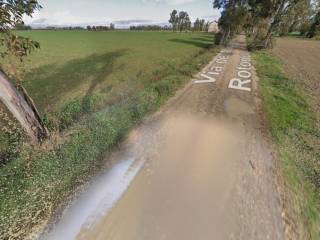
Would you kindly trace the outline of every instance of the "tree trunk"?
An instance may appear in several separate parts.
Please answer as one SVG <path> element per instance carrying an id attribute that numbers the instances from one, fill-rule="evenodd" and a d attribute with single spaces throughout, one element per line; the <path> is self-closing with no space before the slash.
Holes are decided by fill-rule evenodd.
<path id="1" fill-rule="evenodd" d="M 230 33 L 231 31 L 229 26 L 228 29 L 225 31 L 223 31 L 222 37 L 220 41 L 220 44 L 223 45 L 227 45 L 228 42 L 230 37 Z"/>
<path id="2" fill-rule="evenodd" d="M 279 5 L 273 17 L 273 21 L 271 23 L 269 27 L 266 35 L 263 41 L 264 48 L 271 48 L 272 46 L 272 37 L 274 29 L 278 26 L 281 21 L 281 16 L 285 11 L 286 7 L 287 9 L 289 5 L 286 6 L 286 1 L 284 0 L 282 0 Z"/>
<path id="3" fill-rule="evenodd" d="M 314 21 L 313 23 L 310 28 L 310 29 L 307 34 L 307 37 L 312 38 L 316 35 L 317 31 L 317 27 L 319 30 L 320 26 L 320 9 L 317 14 L 316 13 Z"/>
<path id="4" fill-rule="evenodd" d="M 263 42 L 264 48 L 266 48 L 267 49 L 272 47 L 272 35 L 273 27 L 270 27 L 265 37 Z"/>
<path id="5" fill-rule="evenodd" d="M 32 100 L 27 93 L 23 87 L 22 90 L 22 94 L 18 91 L 16 89 L 10 81 L 6 74 L 0 70 L 0 100 L 5 104 L 8 109 L 18 121 L 21 125 L 27 134 L 30 138 L 32 142 L 36 143 L 48 137 L 48 131 L 42 122 L 37 110 L 34 105 Z"/>

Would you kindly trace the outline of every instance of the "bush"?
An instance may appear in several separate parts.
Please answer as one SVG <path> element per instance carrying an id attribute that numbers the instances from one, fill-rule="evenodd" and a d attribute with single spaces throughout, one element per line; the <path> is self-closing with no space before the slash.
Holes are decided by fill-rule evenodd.
<path id="1" fill-rule="evenodd" d="M 222 38 L 222 34 L 223 33 L 219 32 L 215 34 L 214 43 L 216 45 L 220 45 L 221 43 Z"/>
<path id="2" fill-rule="evenodd" d="M 0 160 L 0 166 L 7 163 L 8 162 L 12 159 L 18 156 L 18 155 L 20 151 L 20 145 L 22 142 L 23 135 L 22 130 L 19 125 L 7 111 L 5 111 L 5 107 L 1 105 L 0 106 Z"/>
<path id="3" fill-rule="evenodd" d="M 306 36 L 306 35 L 309 31 L 311 26 L 310 23 L 306 22 L 302 23 L 299 30 L 300 30 L 300 35 L 302 36 Z"/>
<path id="4" fill-rule="evenodd" d="M 90 96 L 86 96 L 82 99 L 77 99 L 70 102 L 65 105 L 60 112 L 56 113 L 56 115 L 58 123 L 58 127 L 61 131 L 69 126 L 82 115 L 93 111 L 95 107 L 95 103 L 98 101 L 99 97 L 96 95 L 92 95 Z M 46 121 L 50 123 L 50 120 Z"/>

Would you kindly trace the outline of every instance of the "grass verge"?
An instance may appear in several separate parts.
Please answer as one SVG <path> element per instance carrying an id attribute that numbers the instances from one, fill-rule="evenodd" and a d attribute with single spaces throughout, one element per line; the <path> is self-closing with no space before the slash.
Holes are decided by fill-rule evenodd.
<path id="1" fill-rule="evenodd" d="M 320 239 L 320 139 L 319 120 L 312 107 L 315 102 L 305 89 L 296 82 L 288 78 L 283 69 L 283 64 L 277 57 L 266 51 L 259 51 L 253 53 L 255 64 L 260 81 L 260 88 L 262 95 L 264 106 L 269 122 L 270 129 L 273 137 L 279 147 L 280 161 L 280 170 L 288 190 L 286 194 L 285 204 L 290 205 L 289 213 L 294 220 L 293 230 L 299 239 Z"/>
<path id="2" fill-rule="evenodd" d="M 180 87 L 190 79 L 192 75 L 201 69 L 217 53 L 218 49 L 212 48 L 200 51 L 182 64 L 168 67 L 154 74 L 154 79 L 141 90 L 122 98 L 118 103 L 111 106 L 89 114 L 78 123 L 74 123 L 72 132 L 64 143 L 56 144 L 51 150 L 35 149 L 27 145 L 23 147 L 19 157 L 0 168 L 0 239 L 23 239 L 40 224 L 51 216 L 63 202 L 104 165 L 106 155 L 127 133 L 132 127 L 136 126 L 147 113 L 154 111 L 174 93 Z M 62 128 L 67 126 L 82 112 L 83 100 L 79 98 L 68 105 L 64 113 L 58 114 L 61 119 Z M 85 107 L 92 111 L 95 101 L 88 100 L 89 107 Z"/>

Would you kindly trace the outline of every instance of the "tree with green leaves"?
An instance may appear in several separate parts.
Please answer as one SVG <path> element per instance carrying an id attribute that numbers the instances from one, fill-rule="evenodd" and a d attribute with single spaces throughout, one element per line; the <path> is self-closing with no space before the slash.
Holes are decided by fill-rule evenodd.
<path id="1" fill-rule="evenodd" d="M 218 22 L 218 24 L 220 31 L 217 41 L 221 44 L 225 44 L 245 25 L 247 17 L 247 9 L 242 5 L 242 1 L 238 0 L 215 0 L 213 4 L 214 8 L 222 9 L 221 16 Z"/>
<path id="2" fill-rule="evenodd" d="M 277 33 L 281 36 L 287 35 L 290 32 L 299 31 L 306 27 L 307 28 L 309 28 L 310 15 L 311 17 L 313 13 L 312 6 L 310 0 L 303 0 L 301 1 L 300 1 L 291 8 L 289 9 L 288 10 L 285 16 L 283 16 L 283 19 L 276 30 Z M 303 35 L 305 34 L 307 30 L 302 34 Z"/>
<path id="3" fill-rule="evenodd" d="M 213 24 L 213 22 L 208 21 L 204 23 L 204 27 L 203 31 L 208 32 L 211 24 Z"/>
<path id="4" fill-rule="evenodd" d="M 169 23 L 173 24 L 172 25 L 172 27 L 173 31 L 177 30 L 178 23 L 178 19 L 179 19 L 177 10 L 173 10 L 171 14 L 170 15 Z"/>
<path id="5" fill-rule="evenodd" d="M 315 37 L 316 35 L 320 35 L 320 5 L 319 8 L 317 12 L 313 18 L 312 19 L 312 23 L 310 29 L 307 34 L 308 37 L 311 38 Z"/>
<path id="6" fill-rule="evenodd" d="M 115 25 L 112 23 L 110 23 L 110 30 L 115 30 Z"/>
<path id="7" fill-rule="evenodd" d="M 180 11 L 182 12 L 179 12 L 178 17 L 178 27 L 180 32 L 190 30 L 191 26 L 191 21 L 188 13 L 184 11 Z"/>
<path id="8" fill-rule="evenodd" d="M 193 30 L 196 31 L 205 31 L 206 25 L 205 27 L 206 23 L 204 19 L 199 20 L 201 19 L 197 18 L 194 23 Z"/>
<path id="9" fill-rule="evenodd" d="M 22 84 L 22 77 L 17 67 L 17 62 L 23 62 L 23 59 L 27 56 L 34 50 L 40 47 L 39 43 L 28 38 L 16 35 L 13 29 L 19 24 L 23 24 L 23 18 L 25 15 L 31 17 L 33 13 L 41 8 L 37 0 L 0 0 L 0 57 L 6 61 L 1 61 L 0 66 L 0 99 L 12 114 L 19 122 L 25 131 L 33 142 L 39 142 L 48 136 L 48 131 L 42 121 L 33 101 Z M 5 68 L 3 62 L 10 63 Z"/>
<path id="10" fill-rule="evenodd" d="M 173 10 L 170 16 L 169 22 L 170 24 L 171 22 L 173 31 L 179 30 L 180 32 L 190 30 L 191 28 L 191 21 L 188 13 L 184 11 L 182 11 L 178 12 L 177 10 Z"/>
<path id="11" fill-rule="evenodd" d="M 205 19 L 201 19 L 200 22 L 200 31 L 205 31 L 205 27 L 206 23 Z"/>
<path id="12" fill-rule="evenodd" d="M 279 32 L 279 31 L 286 21 L 293 22 L 294 18 L 288 20 L 288 16 L 296 14 L 301 15 L 301 9 L 309 5 L 302 2 L 310 0 L 263 0 L 265 1 L 257 0 L 214 0 L 214 8 L 222 9 L 222 14 L 219 20 L 219 27 L 221 30 L 221 36 L 222 42 L 226 42 L 228 39 L 232 38 L 234 34 L 241 30 L 245 30 L 253 40 L 251 45 L 255 48 L 268 48 L 272 47 L 272 39 L 275 33 Z"/>
<path id="13" fill-rule="evenodd" d="M 289 15 L 291 11 L 294 11 L 294 8 L 304 0 L 275 0 L 277 1 L 271 0 L 264 1 L 256 0 L 250 0 L 248 6 L 249 6 L 249 10 L 251 14 L 254 21 L 255 22 L 263 21 L 267 23 L 266 26 L 266 34 L 262 35 L 255 36 L 255 41 L 259 48 L 268 48 L 272 47 L 272 38 L 281 24 L 285 21 L 285 17 Z"/>
<path id="14" fill-rule="evenodd" d="M 200 24 L 200 20 L 201 19 L 197 18 L 194 23 L 193 28 L 194 31 L 200 31 L 201 27 Z"/>
<path id="15" fill-rule="evenodd" d="M 19 23 L 21 24 L 17 24 L 14 28 L 16 30 L 24 31 L 28 30 L 32 30 L 32 27 L 24 24 Z"/>

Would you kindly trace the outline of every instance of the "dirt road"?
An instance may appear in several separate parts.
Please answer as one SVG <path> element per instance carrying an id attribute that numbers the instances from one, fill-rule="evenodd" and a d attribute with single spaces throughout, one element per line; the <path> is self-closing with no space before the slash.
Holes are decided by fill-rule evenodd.
<path id="1" fill-rule="evenodd" d="M 112 155 L 111 159 L 116 165 L 121 161 L 123 165 L 113 168 L 111 175 L 102 176 L 66 211 L 61 220 L 44 239 L 73 239 L 144 240 L 188 240 L 241 239 L 250 240 L 269 239 L 273 240 L 284 239 L 284 229 L 281 216 L 281 206 L 277 191 L 274 170 L 275 163 L 271 151 L 263 133 L 259 117 L 259 101 L 256 90 L 257 83 L 251 65 L 250 58 L 244 47 L 244 39 L 241 37 L 211 62 L 198 79 L 187 86 L 160 111 L 149 119 L 140 127 L 132 132 L 120 149 Z"/>

